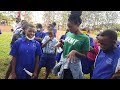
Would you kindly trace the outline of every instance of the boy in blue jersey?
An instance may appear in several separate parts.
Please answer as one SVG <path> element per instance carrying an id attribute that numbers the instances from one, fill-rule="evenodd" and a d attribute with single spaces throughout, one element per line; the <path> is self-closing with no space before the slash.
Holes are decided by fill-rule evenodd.
<path id="1" fill-rule="evenodd" d="M 120 49 L 116 43 L 117 39 L 117 32 L 116 34 L 115 30 L 107 30 L 103 31 L 100 35 L 99 37 L 98 35 L 98 41 L 100 45 L 101 48 L 99 52 L 97 58 L 96 56 L 95 66 L 93 72 L 92 80 L 93 79 L 104 79 L 117 78 L 120 77 L 120 75 L 117 77 L 116 78 L 116 74 L 118 75 L 120 68 Z"/>
<path id="2" fill-rule="evenodd" d="M 45 32 L 43 32 L 43 29 L 42 24 L 37 24 L 36 29 L 37 27 L 37 30 L 35 34 L 35 38 L 38 42 L 42 43 L 41 42 L 45 36 Z"/>
<path id="3" fill-rule="evenodd" d="M 17 40 L 13 45 L 11 51 L 10 50 L 10 54 L 12 57 L 12 71 L 11 73 L 12 79 L 32 79 L 30 78 L 36 79 L 38 77 L 37 70 L 38 72 L 39 62 L 39 55 L 40 57 L 42 50 L 41 52 L 41 47 L 39 43 L 39 42 L 34 39 L 35 37 L 35 30 L 33 25 L 29 24 L 28 23 L 27 28 L 25 33 L 25 37 L 22 38 Z M 24 70 L 24 68 L 31 72 L 32 73 L 33 73 L 32 77 L 27 74 Z"/>
<path id="4" fill-rule="evenodd" d="M 54 27 L 53 24 L 49 24 L 47 28 L 48 28 L 48 31 L 50 31 L 54 32 Z M 48 32 L 47 33 L 46 31 L 45 36 L 48 36 Z M 56 37 L 55 33 L 54 33 L 54 37 Z"/>
<path id="5" fill-rule="evenodd" d="M 17 33 L 13 35 L 11 43 L 10 44 L 12 49 L 12 47 L 15 41 L 23 37 L 25 37 L 25 32 L 27 28 L 28 23 L 26 22 L 25 21 L 22 25 L 22 27 L 21 32 Z M 8 67 L 5 77 L 5 79 L 8 79 L 12 70 L 12 61 L 11 59 L 10 64 Z"/>

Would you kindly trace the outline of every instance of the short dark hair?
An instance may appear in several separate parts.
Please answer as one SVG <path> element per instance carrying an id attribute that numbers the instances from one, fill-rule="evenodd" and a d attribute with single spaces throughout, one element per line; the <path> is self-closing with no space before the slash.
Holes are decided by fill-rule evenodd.
<path id="1" fill-rule="evenodd" d="M 25 30 L 27 30 L 29 28 L 35 28 L 34 25 L 30 24 L 31 23 L 28 23 L 24 24 L 22 28 Z"/>
<path id="2" fill-rule="evenodd" d="M 51 23 L 55 26 L 56 26 L 56 22 Z"/>
<path id="3" fill-rule="evenodd" d="M 99 35 L 101 36 L 105 36 L 110 38 L 108 39 L 115 40 L 117 41 L 117 34 L 114 29 L 109 29 L 104 31 Z"/>
<path id="4" fill-rule="evenodd" d="M 38 28 L 42 28 L 42 24 L 38 23 L 37 26 Z"/>
<path id="5" fill-rule="evenodd" d="M 82 20 L 80 16 L 82 15 L 82 11 L 71 11 L 71 13 L 68 19 L 69 22 L 74 22 L 72 23 L 80 25 L 82 22 Z"/>
<path id="6" fill-rule="evenodd" d="M 24 23 L 22 26 L 22 29 L 25 30 L 28 28 L 28 23 Z"/>

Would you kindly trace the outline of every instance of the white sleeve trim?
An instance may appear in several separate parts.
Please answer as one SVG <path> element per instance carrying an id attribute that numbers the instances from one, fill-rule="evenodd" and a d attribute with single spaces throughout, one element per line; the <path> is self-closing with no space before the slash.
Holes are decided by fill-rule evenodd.
<path id="1" fill-rule="evenodd" d="M 115 71 L 115 73 L 119 71 L 117 70 L 120 70 L 120 59 L 119 57 L 118 61 Z"/>

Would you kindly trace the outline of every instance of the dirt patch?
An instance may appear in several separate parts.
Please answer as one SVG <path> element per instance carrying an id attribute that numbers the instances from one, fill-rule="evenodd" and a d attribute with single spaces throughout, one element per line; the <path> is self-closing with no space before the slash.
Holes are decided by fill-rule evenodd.
<path id="1" fill-rule="evenodd" d="M 11 28 L 13 27 L 9 26 L 1 26 L 0 24 L 0 30 L 3 32 L 11 32 Z"/>

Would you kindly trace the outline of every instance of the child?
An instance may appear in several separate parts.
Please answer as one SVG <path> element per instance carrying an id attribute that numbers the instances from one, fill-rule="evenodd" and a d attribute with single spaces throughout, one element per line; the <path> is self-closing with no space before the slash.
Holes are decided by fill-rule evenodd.
<path id="1" fill-rule="evenodd" d="M 120 68 L 119 64 L 120 66 L 120 49 L 117 45 L 116 43 L 117 39 L 117 32 L 116 34 L 115 30 L 107 30 L 103 31 L 100 35 L 99 37 L 98 35 L 98 41 L 100 45 L 101 48 L 96 58 L 95 65 L 95 69 L 94 67 L 92 79 L 106 79 L 115 78 L 115 74 L 119 73 Z M 120 75 L 119 76 L 120 78 Z"/>
<path id="2" fill-rule="evenodd" d="M 69 31 L 68 28 L 66 32 L 64 36 L 63 34 L 60 39 L 60 40 L 64 45 L 63 40 L 65 40 L 66 35 Z M 61 53 L 57 52 L 56 57 L 57 62 L 59 62 L 61 57 L 61 54 L 64 52 L 62 51 Z"/>
<path id="3" fill-rule="evenodd" d="M 27 22 L 22 25 L 22 29 L 21 32 L 17 33 L 13 35 L 12 40 L 10 44 L 11 44 L 11 49 L 15 41 L 23 37 L 25 37 L 25 32 L 27 28 L 28 23 Z M 10 66 L 9 64 L 8 69 L 5 76 L 5 79 L 8 79 L 12 70 L 12 59 L 10 62 Z"/>
<path id="4" fill-rule="evenodd" d="M 62 56 L 61 57 L 60 62 L 54 67 L 53 71 L 54 73 L 54 71 L 56 67 L 56 66 L 60 65 L 61 62 L 61 67 L 59 72 L 58 73 L 60 79 L 82 79 L 83 77 L 83 76 L 80 58 L 87 55 L 88 50 L 89 52 L 90 44 L 89 37 L 86 35 L 81 33 L 81 30 L 80 32 L 79 27 L 82 22 L 81 17 L 80 19 L 81 13 L 81 11 L 72 11 L 70 16 L 69 17 L 67 26 L 68 26 L 69 31 L 66 35 L 66 37 L 64 41 L 63 52 Z M 58 47 L 60 46 L 59 44 Z"/>
<path id="5" fill-rule="evenodd" d="M 90 44 L 90 51 L 87 53 L 87 57 L 84 57 L 82 58 L 81 63 L 82 63 L 82 70 L 84 74 L 87 74 L 90 73 L 90 78 L 92 77 L 92 73 L 93 73 L 93 66 L 94 66 L 95 59 L 99 51 L 99 47 L 97 42 L 97 38 L 98 36 L 96 37 L 96 41 L 93 42 L 94 43 L 94 46 L 93 46 Z M 91 43 L 91 42 L 90 42 Z"/>
<path id="6" fill-rule="evenodd" d="M 56 26 L 56 22 L 54 22 L 52 23 L 53 27 L 54 35 L 56 38 L 57 31 Z"/>
<path id="7" fill-rule="evenodd" d="M 11 48 L 10 54 L 12 57 L 12 71 L 11 73 L 12 79 L 32 79 L 30 78 L 36 79 L 38 77 L 37 70 L 38 72 L 39 62 L 39 57 L 41 53 L 41 47 L 38 41 L 34 40 L 35 34 L 35 30 L 33 25 L 29 24 L 28 23 L 27 28 L 25 33 L 25 37 L 22 38 L 17 40 L 13 45 L 12 50 Z M 32 73 L 33 73 L 32 77 L 30 76 L 23 70 L 24 68 L 31 72 Z"/>
<path id="8" fill-rule="evenodd" d="M 89 31 L 88 33 L 89 29 L 90 28 L 85 28 L 81 30 L 83 31 L 82 32 L 87 35 L 89 36 L 90 42 L 90 51 L 88 52 L 86 57 L 82 57 L 81 63 L 82 65 L 82 70 L 84 74 L 86 74 L 90 73 L 90 79 L 92 77 L 93 67 L 96 56 L 98 52 L 98 49 L 95 49 L 99 46 L 95 47 L 97 46 L 93 44 L 96 44 L 93 38 L 88 35 Z"/>
<path id="9" fill-rule="evenodd" d="M 54 47 L 57 43 L 58 41 L 54 36 L 54 32 L 51 30 L 48 31 L 48 36 L 45 36 L 42 42 L 43 52 L 42 56 L 41 57 L 40 63 L 40 67 L 38 72 L 39 74 L 42 67 L 46 67 L 46 72 L 45 79 L 47 79 L 51 71 L 55 65 L 55 60 L 56 48 Z"/>
<path id="10" fill-rule="evenodd" d="M 45 36 L 45 33 L 43 31 L 42 24 L 37 24 L 36 29 L 37 27 L 37 32 L 35 34 L 35 39 L 41 43 L 41 42 Z"/>
<path id="11" fill-rule="evenodd" d="M 22 18 L 18 17 L 16 19 L 16 24 L 14 24 L 12 29 L 15 30 L 13 32 L 14 34 L 19 32 L 19 30 L 21 27 L 21 19 Z"/>

